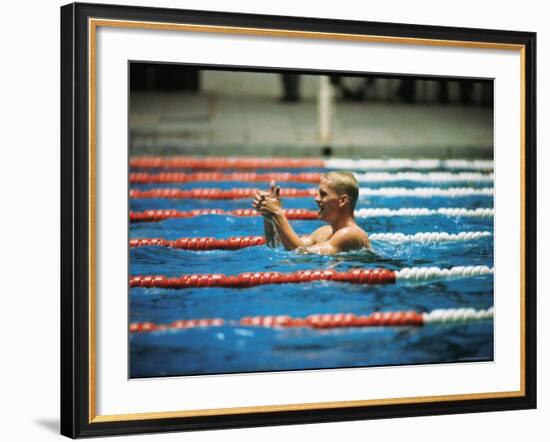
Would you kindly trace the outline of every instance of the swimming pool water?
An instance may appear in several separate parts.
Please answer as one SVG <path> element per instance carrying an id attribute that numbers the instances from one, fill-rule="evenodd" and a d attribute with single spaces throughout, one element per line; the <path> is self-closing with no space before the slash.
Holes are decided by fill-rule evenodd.
<path id="1" fill-rule="evenodd" d="M 473 323 L 416 327 L 349 328 L 324 330 L 302 328 L 280 329 L 229 325 L 147 333 L 130 333 L 130 378 L 307 369 L 493 360 L 493 320 Z M 493 306 L 493 275 L 428 283 L 373 286 L 322 281 L 305 284 L 266 285 L 243 289 L 214 288 L 184 289 L 131 288 L 129 298 L 129 322 L 169 323 L 178 319 L 219 318 L 237 320 L 245 316 L 266 315 L 288 315 L 302 318 L 312 314 L 350 312 L 361 315 L 379 311 L 413 310 L 427 312 L 440 308 L 465 308 L 485 309 Z M 397 270 L 406 267 L 477 265 L 493 266 L 493 235 L 476 240 L 450 243 L 393 243 L 373 240 L 374 254 L 366 251 L 326 256 L 303 255 L 262 246 L 232 251 L 215 250 L 198 252 L 157 247 L 130 248 L 130 274 L 178 276 L 191 273 L 224 273 L 228 275 L 249 271 L 270 271 L 289 272 L 308 269 L 388 268 Z M 174 239 L 181 237 L 211 236 L 218 238 L 263 234 L 262 217 L 234 217 L 222 215 L 207 216 L 130 224 L 130 238 L 148 237 Z M 357 218 L 358 223 L 369 233 L 394 233 L 486 231 L 493 233 L 493 218 L 433 216 Z M 493 206 L 493 196 L 476 195 L 464 197 L 360 197 L 356 208 L 459 207 L 470 209 Z M 130 199 L 130 210 L 216 208 L 226 210 L 251 207 L 251 199 L 223 200 Z M 136 189 L 175 187 L 183 189 L 214 187 L 224 189 L 242 187 L 267 188 L 267 183 L 215 182 L 195 182 L 182 184 L 131 185 Z M 360 187 L 490 187 L 492 183 L 433 183 L 394 182 L 390 183 L 363 183 Z M 283 198 L 285 208 L 317 209 L 312 198 Z M 291 221 L 298 234 L 307 234 L 323 224 L 319 221 Z M 315 184 L 279 183 L 283 187 L 308 188 Z"/>

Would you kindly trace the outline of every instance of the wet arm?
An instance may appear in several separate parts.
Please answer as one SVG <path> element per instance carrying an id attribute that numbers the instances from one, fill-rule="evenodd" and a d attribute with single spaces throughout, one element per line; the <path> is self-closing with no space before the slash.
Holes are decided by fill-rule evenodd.
<path id="1" fill-rule="evenodd" d="M 280 240 L 286 250 L 294 250 L 294 249 L 307 246 L 310 242 L 308 241 L 308 237 L 303 238 L 298 236 L 290 224 L 282 211 L 276 214 L 271 218 L 273 220 L 273 224 L 278 234 Z"/>
<path id="2" fill-rule="evenodd" d="M 281 241 L 274 225 L 272 221 L 268 219 L 264 218 L 263 223 L 264 221 L 264 231 L 266 243 L 267 246 L 272 248 L 276 247 L 281 244 Z"/>

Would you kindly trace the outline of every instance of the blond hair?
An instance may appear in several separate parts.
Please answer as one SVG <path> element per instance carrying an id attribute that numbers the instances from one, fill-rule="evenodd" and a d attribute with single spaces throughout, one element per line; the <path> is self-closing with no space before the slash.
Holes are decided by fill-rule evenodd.
<path id="1" fill-rule="evenodd" d="M 359 185 L 357 180 L 351 172 L 339 171 L 332 171 L 322 175 L 322 178 L 329 180 L 332 188 L 340 195 L 344 194 L 349 196 L 350 202 L 350 206 L 352 210 L 354 210 L 358 199 L 359 191 Z"/>

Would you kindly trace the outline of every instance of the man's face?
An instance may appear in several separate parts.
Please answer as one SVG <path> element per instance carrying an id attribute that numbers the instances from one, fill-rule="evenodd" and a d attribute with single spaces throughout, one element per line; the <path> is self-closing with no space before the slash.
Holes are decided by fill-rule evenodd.
<path id="1" fill-rule="evenodd" d="M 322 176 L 315 201 L 319 208 L 319 219 L 323 220 L 330 223 L 339 214 L 342 201 L 342 196 L 337 193 L 331 186 L 331 182 Z"/>

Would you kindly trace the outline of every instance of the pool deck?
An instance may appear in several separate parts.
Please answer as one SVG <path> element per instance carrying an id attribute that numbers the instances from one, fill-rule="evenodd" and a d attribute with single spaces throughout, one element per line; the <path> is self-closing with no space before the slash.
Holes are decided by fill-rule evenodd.
<path id="1" fill-rule="evenodd" d="M 317 104 L 314 99 L 305 99 L 295 103 L 285 103 L 276 99 L 250 96 L 240 97 L 225 97 L 214 95 L 198 95 L 182 93 L 140 92 L 132 94 L 130 122 L 131 155 L 180 155 L 298 156 L 302 157 L 321 156 L 324 147 L 331 146 L 332 156 L 356 158 L 419 158 L 491 158 L 493 154 L 493 117 L 491 108 L 475 106 L 373 102 L 336 101 L 330 143 L 321 142 L 318 135 Z"/>

